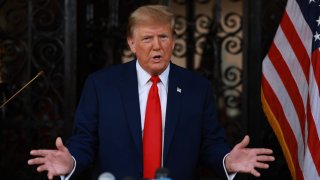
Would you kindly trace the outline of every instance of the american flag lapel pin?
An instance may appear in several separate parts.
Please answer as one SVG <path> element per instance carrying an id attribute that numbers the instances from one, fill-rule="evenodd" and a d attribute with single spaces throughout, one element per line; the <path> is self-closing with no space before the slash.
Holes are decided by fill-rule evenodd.
<path id="1" fill-rule="evenodd" d="M 182 92 L 181 88 L 177 87 L 177 92 L 180 93 Z"/>

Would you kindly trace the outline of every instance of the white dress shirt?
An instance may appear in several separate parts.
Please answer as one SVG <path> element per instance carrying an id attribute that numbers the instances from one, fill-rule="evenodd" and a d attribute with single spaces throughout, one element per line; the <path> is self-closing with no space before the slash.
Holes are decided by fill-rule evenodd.
<path id="1" fill-rule="evenodd" d="M 138 85 L 139 98 L 140 110 L 141 123 L 142 135 L 143 136 L 145 117 L 147 100 L 149 91 L 152 85 L 152 82 L 150 81 L 151 75 L 144 70 L 137 61 L 136 64 L 137 73 Z M 161 107 L 162 127 L 162 154 L 161 167 L 163 164 L 163 151 L 164 139 L 165 119 L 167 102 L 168 86 L 168 78 L 170 66 L 170 63 L 163 73 L 159 75 L 160 81 L 161 82 L 157 83 L 158 90 L 160 101 Z"/>

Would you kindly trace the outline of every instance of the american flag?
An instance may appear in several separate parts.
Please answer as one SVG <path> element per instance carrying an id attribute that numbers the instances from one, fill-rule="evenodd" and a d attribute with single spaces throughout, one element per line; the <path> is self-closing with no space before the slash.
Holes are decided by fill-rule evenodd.
<path id="1" fill-rule="evenodd" d="M 261 97 L 264 111 L 280 143 L 293 179 L 302 179 L 313 180 L 320 179 L 320 98 L 319 94 L 320 80 L 320 0 L 288 0 L 285 11 L 271 46 L 267 55 L 263 61 L 263 65 Z"/>

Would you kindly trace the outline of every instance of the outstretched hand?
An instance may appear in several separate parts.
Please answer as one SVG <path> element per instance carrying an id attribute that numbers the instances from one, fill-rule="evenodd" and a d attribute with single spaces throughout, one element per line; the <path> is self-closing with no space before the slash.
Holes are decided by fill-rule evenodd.
<path id="1" fill-rule="evenodd" d="M 255 176 L 259 178 L 260 174 L 256 169 L 256 168 L 265 169 L 269 169 L 269 165 L 265 162 L 270 162 L 275 160 L 274 156 L 272 156 L 273 151 L 271 149 L 261 148 L 246 148 L 249 143 L 249 136 L 245 136 L 243 140 L 235 146 L 227 156 L 226 155 L 225 164 L 226 168 L 229 173 L 239 172 L 246 173 L 250 173 Z"/>
<path id="2" fill-rule="evenodd" d="M 37 171 L 40 172 L 47 171 L 48 173 L 47 175 L 50 180 L 55 176 L 65 175 L 70 173 L 72 170 L 74 166 L 74 161 L 68 149 L 64 146 L 60 137 L 59 136 L 56 140 L 56 145 L 57 149 L 55 150 L 33 150 L 29 153 L 33 156 L 37 156 L 34 158 L 29 160 L 28 163 L 30 165 L 37 165 Z"/>

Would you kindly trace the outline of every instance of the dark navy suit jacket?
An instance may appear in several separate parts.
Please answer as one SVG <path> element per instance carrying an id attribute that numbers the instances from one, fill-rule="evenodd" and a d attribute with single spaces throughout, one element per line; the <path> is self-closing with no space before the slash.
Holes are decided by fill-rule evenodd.
<path id="1" fill-rule="evenodd" d="M 105 172 L 110 172 L 116 176 L 119 180 L 126 176 L 135 177 L 137 180 L 142 178 L 143 165 L 142 146 L 142 136 L 140 112 L 136 66 L 136 59 L 128 63 L 114 66 L 99 71 L 89 76 L 85 84 L 79 104 L 76 112 L 74 132 L 72 137 L 68 141 L 67 146 L 76 160 L 76 172 L 84 169 L 97 162 L 100 173 Z M 216 117 L 216 109 L 212 94 L 210 82 L 204 78 L 194 73 L 177 66 L 171 63 L 168 82 L 168 94 L 163 153 L 163 165 L 170 170 L 170 177 L 176 180 L 191 180 L 196 179 L 198 165 L 201 163 L 220 174 L 224 175 L 223 164 L 223 158 L 230 150 L 228 145 L 225 140 L 223 130 L 219 126 Z M 180 93 L 178 89 L 182 89 Z"/>

